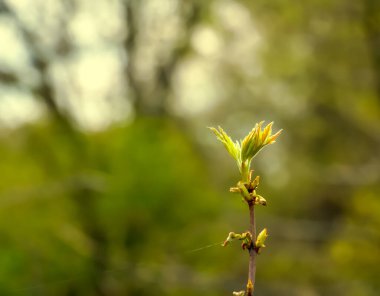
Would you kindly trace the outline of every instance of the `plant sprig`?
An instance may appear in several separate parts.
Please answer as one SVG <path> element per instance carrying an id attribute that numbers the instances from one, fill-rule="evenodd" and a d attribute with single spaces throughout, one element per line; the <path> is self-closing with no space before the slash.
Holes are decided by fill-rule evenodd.
<path id="1" fill-rule="evenodd" d="M 218 129 L 211 127 L 210 128 L 214 133 L 219 141 L 221 141 L 229 153 L 235 160 L 241 174 L 241 179 L 236 186 L 230 188 L 230 192 L 239 193 L 244 201 L 248 204 L 250 215 L 250 230 L 240 234 L 234 232 L 230 232 L 226 240 L 224 241 L 223 246 L 227 245 L 235 239 L 242 241 L 242 250 L 248 250 L 250 258 L 249 261 L 249 269 L 248 280 L 245 291 L 233 292 L 234 296 L 252 296 L 253 294 L 255 281 L 256 263 L 255 259 L 257 255 L 261 253 L 262 249 L 266 247 L 265 242 L 268 236 L 267 228 L 264 228 L 256 238 L 256 230 L 254 209 L 255 205 L 267 205 L 267 200 L 256 192 L 260 180 L 260 176 L 253 177 L 253 170 L 250 169 L 252 160 L 265 146 L 275 143 L 275 141 L 281 133 L 282 129 L 272 135 L 272 122 L 262 129 L 264 121 L 260 121 L 255 126 L 243 140 L 234 142 L 223 129 L 219 125 Z"/>

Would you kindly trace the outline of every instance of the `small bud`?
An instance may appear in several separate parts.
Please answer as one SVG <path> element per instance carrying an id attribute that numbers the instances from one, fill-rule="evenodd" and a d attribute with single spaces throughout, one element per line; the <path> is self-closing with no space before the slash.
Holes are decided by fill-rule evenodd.
<path id="1" fill-rule="evenodd" d="M 237 292 L 233 292 L 233 295 L 236 296 L 245 296 L 245 291 L 241 291 Z"/>
<path id="2" fill-rule="evenodd" d="M 268 237 L 267 230 L 265 227 L 259 234 L 257 237 L 255 244 L 255 248 L 257 253 L 259 254 L 261 250 L 261 249 L 266 247 L 265 244 L 266 238 Z"/>
<path id="3" fill-rule="evenodd" d="M 223 247 L 227 246 L 230 242 L 232 242 L 233 239 L 236 238 L 236 234 L 234 232 L 230 232 L 228 235 L 228 236 L 222 245 Z"/>
<path id="4" fill-rule="evenodd" d="M 249 278 L 247 285 L 247 295 L 253 295 L 253 289 L 254 287 L 252 282 Z"/>
<path id="5" fill-rule="evenodd" d="M 267 202 L 265 198 L 259 195 L 255 195 L 255 204 L 257 205 L 261 205 L 266 206 L 267 204 Z"/>
<path id="6" fill-rule="evenodd" d="M 250 248 L 252 245 L 252 234 L 248 231 L 241 234 L 236 233 L 232 232 L 229 233 L 228 236 L 222 245 L 224 247 L 228 245 L 230 243 L 235 239 L 243 241 L 241 247 L 242 245 L 243 250 Z"/>
<path id="7" fill-rule="evenodd" d="M 241 238 L 239 238 L 243 241 L 241 246 L 243 250 L 249 249 L 252 245 L 252 234 L 248 231 L 246 232 L 245 232 L 241 234 Z"/>

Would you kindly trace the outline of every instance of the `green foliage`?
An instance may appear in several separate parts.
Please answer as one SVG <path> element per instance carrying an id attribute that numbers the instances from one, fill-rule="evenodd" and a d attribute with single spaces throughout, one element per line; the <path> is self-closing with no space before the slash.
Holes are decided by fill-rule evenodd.
<path id="1" fill-rule="evenodd" d="M 259 122 L 255 126 L 250 132 L 243 140 L 234 142 L 231 139 L 223 129 L 219 125 L 218 129 L 212 127 L 210 128 L 216 135 L 218 140 L 222 142 L 229 153 L 237 162 L 240 171 L 242 176 L 242 181 L 247 181 L 250 169 L 250 165 L 252 160 L 258 153 L 262 148 L 270 144 L 275 143 L 276 138 L 281 134 L 282 130 L 278 131 L 276 134 L 272 135 L 272 128 L 273 122 L 269 123 L 262 131 L 262 125 L 264 121 Z"/>
<path id="2" fill-rule="evenodd" d="M 0 165 L 7 183 L 2 183 L 0 231 L 3 239 L 0 256 L 2 280 L 0 290 L 6 296 L 20 291 L 19 295 L 65 295 L 74 290 L 81 295 L 97 294 L 94 280 L 116 281 L 115 291 L 132 295 L 145 294 L 154 286 L 158 294 L 170 295 L 173 291 L 183 289 L 182 284 L 176 278 L 170 286 L 165 283 L 165 278 L 171 276 L 171 268 L 181 268 L 180 264 L 191 266 L 191 273 L 203 272 L 208 265 L 204 258 L 208 253 L 204 252 L 197 256 L 188 256 L 187 251 L 219 240 L 215 231 L 218 227 L 218 221 L 213 228 L 203 227 L 217 215 L 218 197 L 207 182 L 206 171 L 190 140 L 169 119 L 140 119 L 126 127 L 117 127 L 105 132 L 82 137 L 82 144 L 87 154 L 68 153 L 75 144 L 67 136 L 56 132 L 53 125 L 29 127 L 14 134 L 12 142 L 2 141 L 3 160 Z M 199 295 L 199 290 L 195 287 L 182 295 Z M 108 265 L 92 259 L 101 260 L 104 255 Z M 46 151 L 40 150 L 40 146 L 52 148 Z M 141 277 L 137 270 L 141 270 L 147 277 Z M 172 262 L 173 255 L 178 257 L 176 261 Z M 168 270 L 162 272 L 164 265 Z"/>

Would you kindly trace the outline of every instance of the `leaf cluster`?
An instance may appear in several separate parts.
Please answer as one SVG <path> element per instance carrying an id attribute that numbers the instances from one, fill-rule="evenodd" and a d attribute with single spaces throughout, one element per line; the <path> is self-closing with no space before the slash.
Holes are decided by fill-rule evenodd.
<path id="1" fill-rule="evenodd" d="M 218 125 L 218 129 L 211 127 L 210 128 L 214 133 L 219 141 L 221 141 L 229 153 L 236 161 L 240 171 L 242 175 L 242 180 L 247 180 L 249 169 L 250 171 L 250 164 L 252 160 L 258 153 L 262 148 L 270 144 L 275 143 L 276 138 L 281 134 L 282 130 L 280 130 L 276 133 L 272 135 L 272 128 L 273 122 L 269 123 L 266 127 L 262 128 L 264 121 L 258 122 L 255 126 L 243 140 L 234 142 L 222 128 Z"/>

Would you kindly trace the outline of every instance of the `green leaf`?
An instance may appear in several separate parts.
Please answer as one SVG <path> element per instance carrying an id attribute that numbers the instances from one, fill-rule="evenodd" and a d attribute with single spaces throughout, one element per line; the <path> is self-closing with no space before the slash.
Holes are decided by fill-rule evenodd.
<path id="1" fill-rule="evenodd" d="M 219 140 L 223 143 L 229 153 L 236 161 L 240 162 L 240 145 L 238 141 L 234 143 L 232 140 L 224 130 L 219 126 L 218 125 L 218 129 L 211 127 L 208 128 L 213 131 L 217 138 Z"/>

